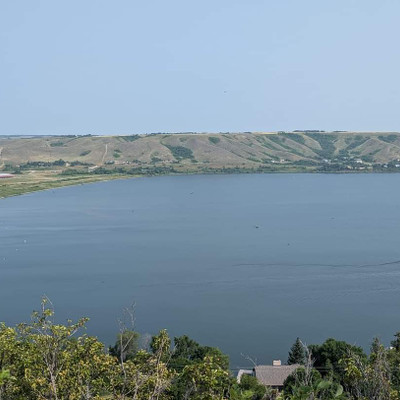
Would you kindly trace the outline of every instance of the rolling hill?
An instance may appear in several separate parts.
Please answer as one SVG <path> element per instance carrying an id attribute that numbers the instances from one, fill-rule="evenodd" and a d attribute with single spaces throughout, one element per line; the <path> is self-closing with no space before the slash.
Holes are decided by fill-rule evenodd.
<path id="1" fill-rule="evenodd" d="M 366 163 L 379 164 L 386 164 L 400 159 L 400 133 L 367 133 L 306 131 L 304 132 L 267 134 L 259 133 L 199 134 L 160 134 L 121 136 L 82 136 L 6 137 L 0 138 L 0 165 L 3 169 L 6 165 L 14 166 L 38 162 L 51 163 L 61 159 L 68 163 L 73 162 L 96 166 L 116 165 L 147 166 L 168 166 L 198 168 L 203 165 L 212 168 L 247 167 L 251 168 L 271 164 L 294 165 L 314 165 L 332 163 L 350 163 L 355 160 L 361 160 Z"/>
<path id="2" fill-rule="evenodd" d="M 121 136 L 44 136 L 26 137 L 6 136 L 0 137 L 0 170 L 16 174 L 12 180 L 2 179 L 0 186 L 0 197 L 51 187 L 115 178 L 122 176 L 155 175 L 181 173 L 221 173 L 256 172 L 337 172 L 400 171 L 400 133 L 392 132 L 350 132 L 296 131 L 292 132 L 262 133 L 217 133 L 156 134 Z"/>

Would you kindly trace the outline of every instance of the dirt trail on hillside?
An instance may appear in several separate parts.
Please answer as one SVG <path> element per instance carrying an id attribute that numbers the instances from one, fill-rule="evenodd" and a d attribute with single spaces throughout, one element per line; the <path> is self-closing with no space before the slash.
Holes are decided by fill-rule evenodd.
<path id="1" fill-rule="evenodd" d="M 102 159 L 101 163 L 104 164 L 106 156 L 107 156 L 108 148 L 108 144 L 105 144 L 105 152 L 102 158 Z"/>

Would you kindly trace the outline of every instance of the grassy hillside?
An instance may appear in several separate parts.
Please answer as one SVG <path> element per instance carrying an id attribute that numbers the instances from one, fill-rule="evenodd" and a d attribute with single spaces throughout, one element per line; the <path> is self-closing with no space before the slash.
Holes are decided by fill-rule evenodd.
<path id="1" fill-rule="evenodd" d="M 59 186 L 63 186 L 63 182 L 71 182 L 79 177 L 81 181 L 109 178 L 119 175 L 149 175 L 175 173 L 252 172 L 304 171 L 315 172 L 394 171 L 400 171 L 400 133 L 390 133 L 368 132 L 364 133 L 344 132 L 297 131 L 288 133 L 284 132 L 274 133 L 160 134 L 121 136 L 84 136 L 0 137 L 0 170 L 13 172 L 20 174 L 19 178 L 3 179 L 0 183 L 0 197 L 14 193 L 10 186 L 19 180 L 33 190 L 29 182 L 32 177 L 36 184 L 44 177 L 48 184 L 57 180 Z M 21 187 L 18 193 L 25 191 Z"/>
<path id="2" fill-rule="evenodd" d="M 277 162 L 285 164 L 301 161 L 312 161 L 317 164 L 327 162 L 323 160 L 344 161 L 359 158 L 372 163 L 386 163 L 400 159 L 400 133 L 303 132 L 270 134 L 255 133 L 221 134 L 163 134 L 120 136 L 73 136 L 26 138 L 0 138 L 0 165 L 4 168 L 5 164 L 18 165 L 30 162 L 53 162 L 61 159 L 67 162 L 77 161 L 83 163 L 100 166 L 109 165 L 192 165 L 197 163 L 213 167 L 247 166 L 251 167 Z"/>

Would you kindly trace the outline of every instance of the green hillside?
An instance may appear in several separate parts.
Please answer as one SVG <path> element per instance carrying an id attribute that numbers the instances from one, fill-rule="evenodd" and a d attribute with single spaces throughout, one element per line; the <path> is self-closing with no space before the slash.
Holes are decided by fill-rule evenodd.
<path id="1" fill-rule="evenodd" d="M 294 131 L 294 132 L 262 133 L 217 133 L 155 134 L 123 136 L 80 136 L 0 137 L 0 171 L 18 174 L 16 177 L 0 182 L 0 197 L 51 187 L 124 176 L 173 174 L 178 173 L 208 173 L 265 172 L 337 172 L 400 171 L 400 133 L 353 132 Z"/>

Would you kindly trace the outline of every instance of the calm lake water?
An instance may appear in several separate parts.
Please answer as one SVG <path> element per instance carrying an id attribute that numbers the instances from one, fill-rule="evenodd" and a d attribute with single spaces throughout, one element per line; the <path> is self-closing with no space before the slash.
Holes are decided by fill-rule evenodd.
<path id="1" fill-rule="evenodd" d="M 115 181 L 60 189 L 0 200 L 0 320 L 12 324 L 28 319 L 31 311 L 38 308 L 42 294 L 48 295 L 54 303 L 59 320 L 89 315 L 88 332 L 110 344 L 118 331 L 117 320 L 123 307 L 136 301 L 136 329 L 143 333 L 154 333 L 166 327 L 172 336 L 186 334 L 204 344 L 217 346 L 230 355 L 233 367 L 246 365 L 242 352 L 269 364 L 275 357 L 286 361 L 288 348 L 299 335 L 306 343 L 318 343 L 331 336 L 367 347 L 376 334 L 388 345 L 393 333 L 400 329 L 400 174 L 358 175 L 277 175 L 183 176 Z"/>

